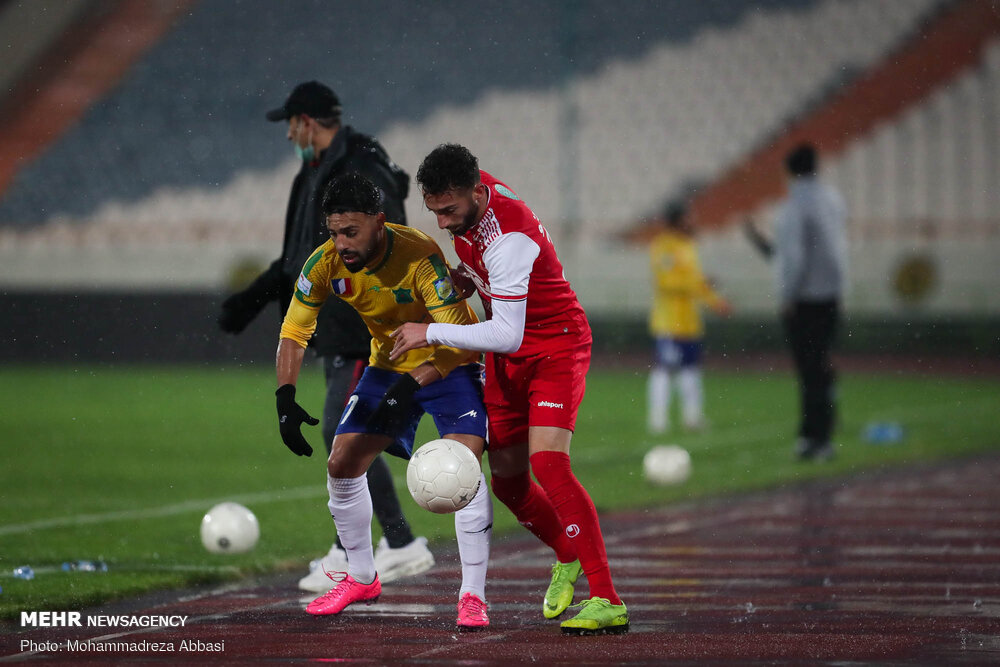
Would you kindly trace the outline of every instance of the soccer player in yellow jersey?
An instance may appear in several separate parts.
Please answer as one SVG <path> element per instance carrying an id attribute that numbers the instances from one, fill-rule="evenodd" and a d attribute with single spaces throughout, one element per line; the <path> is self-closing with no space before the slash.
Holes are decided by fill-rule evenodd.
<path id="1" fill-rule="evenodd" d="M 667 207 L 663 229 L 654 237 L 650 247 L 650 265 L 653 282 L 653 304 L 650 314 L 649 327 L 656 344 L 655 363 L 648 381 L 648 427 L 651 433 L 665 433 L 669 425 L 671 374 L 675 372 L 681 398 L 682 418 L 685 428 L 695 430 L 705 426 L 703 410 L 703 392 L 700 366 L 704 328 L 700 310 L 703 303 L 724 316 L 730 312 L 730 304 L 712 289 L 702 273 L 693 232 L 685 205 L 674 203 Z"/>
<path id="2" fill-rule="evenodd" d="M 417 425 L 424 411 L 432 416 L 441 436 L 465 443 L 481 462 L 486 432 L 486 415 L 482 400 L 482 369 L 476 353 L 440 345 L 414 350 L 394 361 L 388 358 L 394 342 L 388 335 L 405 322 L 476 323 L 476 316 L 453 287 L 448 267 L 436 242 L 418 230 L 385 222 L 378 188 L 360 174 L 349 174 L 332 181 L 324 193 L 323 208 L 331 238 L 311 255 L 299 276 L 293 298 L 282 325 L 276 361 L 279 425 L 283 441 L 295 453 L 308 455 L 312 451 L 300 431 L 301 423 L 316 423 L 295 401 L 295 386 L 308 340 L 314 331 L 319 310 L 328 297 L 341 298 L 356 309 L 372 334 L 370 362 L 342 414 L 328 461 L 329 508 L 348 559 L 348 571 L 329 576 L 337 585 L 308 605 L 307 612 L 316 615 L 338 614 L 352 602 L 376 600 L 382 590 L 375 568 L 371 537 L 372 505 L 365 474 L 369 465 L 382 450 L 409 459 Z M 492 522 L 492 508 L 485 479 L 481 479 L 477 495 L 455 518 L 463 576 L 458 605 L 458 628 L 475 630 L 489 625 L 484 591 Z"/>

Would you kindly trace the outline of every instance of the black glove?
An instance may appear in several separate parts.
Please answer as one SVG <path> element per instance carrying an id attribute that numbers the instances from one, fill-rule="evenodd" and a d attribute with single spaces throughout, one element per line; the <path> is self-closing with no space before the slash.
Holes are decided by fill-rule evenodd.
<path id="1" fill-rule="evenodd" d="M 282 276 L 281 271 L 281 260 L 276 260 L 272 265 L 244 290 L 230 296 L 222 304 L 222 311 L 218 318 L 218 325 L 224 332 L 237 334 L 243 331 L 249 324 L 270 301 L 278 299 L 280 294 Z"/>
<path id="2" fill-rule="evenodd" d="M 295 401 L 296 386 L 289 384 L 285 384 L 278 388 L 275 393 L 277 398 L 277 410 L 279 418 L 279 430 L 284 444 L 295 454 L 301 456 L 311 456 L 313 449 L 301 434 L 300 427 L 303 422 L 314 427 L 320 421 L 312 417 L 300 406 Z"/>
<path id="3" fill-rule="evenodd" d="M 404 373 L 385 393 L 382 400 L 367 421 L 367 427 L 370 432 L 378 433 L 395 437 L 411 418 L 415 393 L 420 389 L 420 384 L 408 373 Z"/>
<path id="4" fill-rule="evenodd" d="M 221 330 L 227 333 L 237 334 L 243 331 L 256 316 L 265 304 L 259 303 L 244 291 L 231 295 L 222 304 L 222 310 L 217 321 Z"/>

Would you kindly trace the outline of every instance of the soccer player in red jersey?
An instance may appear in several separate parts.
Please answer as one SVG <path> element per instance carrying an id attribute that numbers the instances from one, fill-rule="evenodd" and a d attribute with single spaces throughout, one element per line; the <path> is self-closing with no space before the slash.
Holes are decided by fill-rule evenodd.
<path id="1" fill-rule="evenodd" d="M 519 522 L 555 551 L 557 560 L 542 608 L 546 618 L 557 618 L 573 601 L 574 585 L 580 573 L 586 574 L 592 597 L 582 602 L 579 615 L 560 624 L 565 634 L 626 633 L 629 623 L 627 610 L 614 589 L 596 509 L 589 495 L 572 472 L 569 457 L 570 443 L 591 357 L 592 336 L 586 316 L 566 278 L 549 235 L 531 210 L 503 183 L 479 168 L 477 158 L 465 147 L 447 143 L 436 148 L 423 161 L 417 174 L 426 207 L 436 215 L 439 228 L 448 229 L 461 262 L 455 276 L 464 279 L 464 292 L 478 291 L 489 319 L 472 325 L 409 322 L 397 329 L 391 359 L 417 347 L 439 344 L 487 352 L 485 402 L 489 419 L 489 456 L 494 494 L 513 512 Z"/>

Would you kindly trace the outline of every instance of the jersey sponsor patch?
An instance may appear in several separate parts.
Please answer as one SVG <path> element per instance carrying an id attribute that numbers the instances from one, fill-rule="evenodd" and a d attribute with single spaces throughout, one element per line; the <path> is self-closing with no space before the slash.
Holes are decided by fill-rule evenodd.
<path id="1" fill-rule="evenodd" d="M 442 301 L 448 301 L 457 297 L 451 278 L 446 276 L 438 279 L 433 282 L 433 285 L 438 296 Z"/>
<path id="2" fill-rule="evenodd" d="M 309 296 L 313 285 L 304 274 L 300 274 L 296 284 L 298 290 L 305 296 Z"/>
<path id="3" fill-rule="evenodd" d="M 339 296 L 348 296 L 353 294 L 352 284 L 350 278 L 343 278 L 339 279 L 331 279 L 331 286 L 333 293 Z"/>
<path id="4" fill-rule="evenodd" d="M 508 198 L 515 200 L 519 200 L 518 196 L 508 188 L 502 184 L 496 183 L 493 188 L 500 194 Z"/>

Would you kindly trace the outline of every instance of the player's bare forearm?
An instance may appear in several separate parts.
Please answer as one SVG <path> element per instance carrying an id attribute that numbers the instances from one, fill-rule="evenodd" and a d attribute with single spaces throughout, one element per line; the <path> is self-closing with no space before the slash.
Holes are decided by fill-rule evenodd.
<path id="1" fill-rule="evenodd" d="M 410 350 L 428 346 L 426 334 L 429 325 L 425 323 L 406 322 L 389 335 L 394 339 L 394 346 L 390 354 L 390 360 L 394 361 Z"/>
<path id="2" fill-rule="evenodd" d="M 304 357 L 305 349 L 294 341 L 283 337 L 279 342 L 276 355 L 276 364 L 277 386 L 280 387 L 287 384 L 295 385 L 299 374 Z"/>

